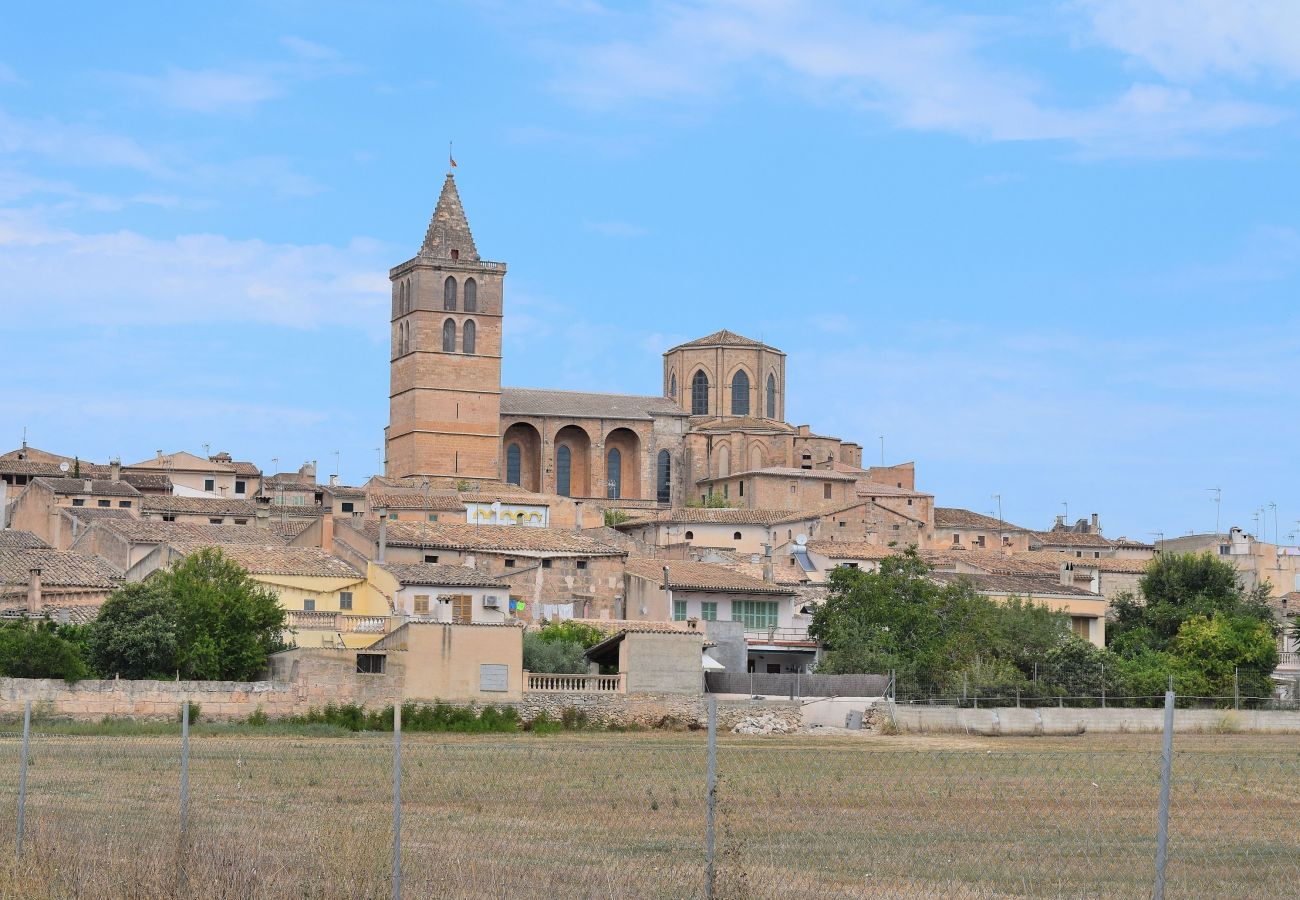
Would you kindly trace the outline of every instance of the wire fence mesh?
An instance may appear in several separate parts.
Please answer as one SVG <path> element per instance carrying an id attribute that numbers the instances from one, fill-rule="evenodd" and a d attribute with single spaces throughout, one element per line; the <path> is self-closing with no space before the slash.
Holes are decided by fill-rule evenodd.
<path id="1" fill-rule="evenodd" d="M 458 735 L 408 733 L 401 736 L 400 896 L 817 898 L 830 897 L 1142 897 L 1154 894 L 1161 772 L 1161 734 L 1033 738 L 718 735 L 713 880 L 706 851 L 708 744 L 705 733 L 574 732 L 558 734 Z M 0 853 L 0 897 L 392 897 L 394 829 L 393 734 L 193 734 L 189 746 L 188 829 L 181 831 L 181 734 L 87 736 L 45 733 L 37 723 L 31 734 L 23 853 Z M 1300 746 L 1292 735 L 1178 735 L 1173 753 L 1166 897 L 1247 897 L 1292 896 L 1300 879 L 1299 802 Z M 22 734 L 0 734 L 0 840 L 16 848 Z"/>

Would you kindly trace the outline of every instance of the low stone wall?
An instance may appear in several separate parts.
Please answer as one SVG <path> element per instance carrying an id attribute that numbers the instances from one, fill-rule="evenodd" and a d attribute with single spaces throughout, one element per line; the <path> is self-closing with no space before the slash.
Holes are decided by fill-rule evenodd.
<path id="1" fill-rule="evenodd" d="M 1050 707 L 977 709 L 897 704 L 892 710 L 895 727 L 902 733 L 963 733 L 987 735 L 1064 735 L 1088 733 L 1157 733 L 1163 730 L 1164 709 L 1070 708 Z M 1230 733 L 1235 732 L 1300 733 L 1300 712 L 1286 711 L 1180 709 L 1175 711 L 1175 731 L 1191 733 Z M 888 704 L 880 703 L 877 708 L 888 709 Z"/>
<path id="2" fill-rule="evenodd" d="M 373 709 L 388 705 L 401 695 L 401 676 L 356 674 L 351 658 L 340 652 L 338 660 L 320 652 L 304 657 L 282 675 L 293 680 L 245 682 L 91 680 L 71 684 L 49 679 L 0 679 L 0 715 L 12 718 L 22 714 L 25 701 L 30 700 L 37 715 L 91 721 L 109 718 L 148 720 L 174 720 L 186 700 L 199 704 L 203 721 L 228 721 L 244 719 L 260 710 L 271 720 L 301 715 L 329 704 L 356 703 Z M 679 726 L 689 728 L 707 727 L 707 700 L 701 696 L 642 693 L 636 694 L 526 693 L 521 701 L 496 705 L 515 707 L 525 722 L 544 712 L 556 720 L 569 708 L 582 711 L 592 724 L 615 728 Z M 804 726 L 800 704 L 781 701 L 719 703 L 719 732 L 729 731 L 746 718 L 772 716 L 793 731 Z"/>

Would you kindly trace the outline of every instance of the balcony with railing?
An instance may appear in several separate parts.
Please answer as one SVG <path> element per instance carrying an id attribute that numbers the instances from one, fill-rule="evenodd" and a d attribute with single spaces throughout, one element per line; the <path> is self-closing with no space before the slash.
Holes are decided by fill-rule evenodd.
<path id="1" fill-rule="evenodd" d="M 625 675 L 559 674 L 525 672 L 525 691 L 543 693 L 567 693 L 612 694 L 625 693 Z"/>
<path id="2" fill-rule="evenodd" d="M 783 627 L 772 626 L 767 628 L 746 628 L 744 632 L 747 643 L 752 644 L 793 645 L 806 645 L 810 647 L 817 647 L 817 641 L 808 636 L 807 626 Z"/>
<path id="3" fill-rule="evenodd" d="M 1279 656 L 1277 670 L 1300 671 L 1300 652 L 1294 651 L 1280 651 Z"/>
<path id="4" fill-rule="evenodd" d="M 322 611 L 288 610 L 286 614 L 286 626 L 297 631 L 327 631 L 343 633 L 357 633 L 383 635 L 389 630 L 390 619 L 386 616 L 372 616 L 354 615 Z"/>

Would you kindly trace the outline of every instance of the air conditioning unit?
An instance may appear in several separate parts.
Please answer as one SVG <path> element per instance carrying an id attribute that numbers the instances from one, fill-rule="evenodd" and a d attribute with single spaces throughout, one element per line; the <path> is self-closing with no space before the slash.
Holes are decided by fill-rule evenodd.
<path id="1" fill-rule="evenodd" d="M 483 607 L 486 609 L 499 609 L 501 605 L 501 598 L 493 596 L 491 597 L 485 597 L 483 601 Z"/>

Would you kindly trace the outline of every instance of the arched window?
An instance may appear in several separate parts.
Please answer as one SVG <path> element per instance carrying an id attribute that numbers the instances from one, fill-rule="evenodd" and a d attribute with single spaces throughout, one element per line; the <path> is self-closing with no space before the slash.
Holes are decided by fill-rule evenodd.
<path id="1" fill-rule="evenodd" d="M 737 541 L 742 540 L 742 533 L 738 531 L 733 533 L 733 539 Z"/>
<path id="2" fill-rule="evenodd" d="M 709 410 L 709 385 L 708 378 L 703 370 L 698 370 L 693 378 L 691 387 L 692 395 L 692 406 L 691 411 L 692 415 L 707 415 Z"/>
<path id="3" fill-rule="evenodd" d="M 607 499 L 618 499 L 621 495 L 621 451 L 617 448 L 611 448 L 607 455 Z"/>
<path id="4" fill-rule="evenodd" d="M 556 492 L 562 496 L 571 496 L 571 449 L 566 445 L 562 445 L 557 448 L 556 455 Z"/>
<path id="5" fill-rule="evenodd" d="M 776 382 L 773 374 L 769 374 L 767 381 L 766 392 L 766 411 L 768 419 L 775 419 L 777 415 L 776 412 Z"/>
<path id="6" fill-rule="evenodd" d="M 463 326 L 462 352 L 468 354 L 474 354 L 476 345 L 476 326 L 474 321 L 468 319 Z"/>
<path id="7" fill-rule="evenodd" d="M 464 284 L 464 311 L 469 312 L 477 312 L 477 287 L 475 279 L 469 277 Z"/>
<path id="8" fill-rule="evenodd" d="M 671 503 L 671 456 L 669 450 L 660 450 L 657 459 L 657 502 L 664 504 Z"/>
<path id="9" fill-rule="evenodd" d="M 405 313 L 409 313 L 411 310 L 410 283 L 409 279 L 403 283 L 403 308 Z"/>
<path id="10" fill-rule="evenodd" d="M 506 480 L 508 484 L 521 485 L 521 449 L 518 443 L 511 443 L 507 448 L 507 463 Z"/>
<path id="11" fill-rule="evenodd" d="M 747 373 L 743 370 L 738 370 L 733 377 L 732 384 L 731 412 L 732 416 L 745 416 L 749 414 L 750 408 L 750 383 Z"/>
<path id="12" fill-rule="evenodd" d="M 684 536 L 686 540 L 691 540 L 694 538 L 693 531 L 686 531 Z"/>
<path id="13" fill-rule="evenodd" d="M 456 322 L 450 318 L 444 321 L 442 339 L 442 348 L 443 352 L 455 352 L 456 338 Z"/>
<path id="14" fill-rule="evenodd" d="M 457 307 L 457 286 L 454 277 L 448 276 L 444 283 L 444 310 L 454 311 Z"/>
<path id="15" fill-rule="evenodd" d="M 409 347 L 410 343 L 409 332 L 410 322 L 404 322 L 400 324 L 399 333 L 399 355 L 404 355 L 409 353 Z"/>
<path id="16" fill-rule="evenodd" d="M 677 384 L 675 372 L 670 373 L 669 397 L 676 400 L 677 394 Z"/>

